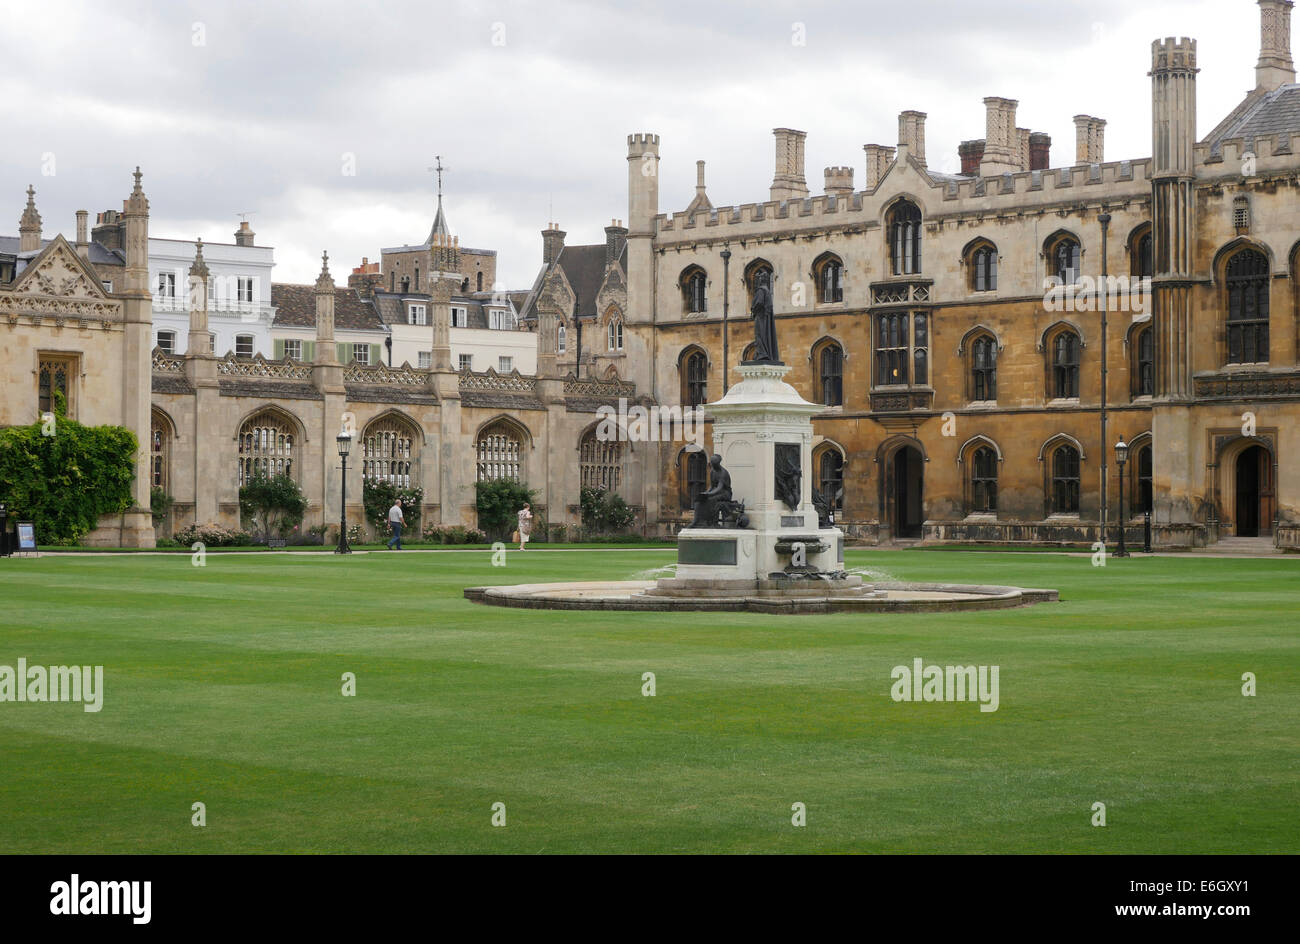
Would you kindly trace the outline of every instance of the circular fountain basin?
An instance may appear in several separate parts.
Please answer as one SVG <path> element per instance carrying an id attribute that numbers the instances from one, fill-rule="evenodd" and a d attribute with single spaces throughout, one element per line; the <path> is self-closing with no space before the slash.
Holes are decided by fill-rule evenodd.
<path id="1" fill-rule="evenodd" d="M 862 612 L 936 612 L 1008 608 L 1060 600 L 1057 590 L 1008 586 L 925 583 L 862 583 L 860 577 L 852 577 L 835 587 L 831 581 L 705 581 L 665 580 L 570 582 L 473 587 L 463 590 L 464 597 L 474 602 L 498 606 L 539 609 L 667 612 L 672 611 L 752 612 L 799 614 Z M 689 583 L 713 584 L 709 586 L 685 586 Z"/>

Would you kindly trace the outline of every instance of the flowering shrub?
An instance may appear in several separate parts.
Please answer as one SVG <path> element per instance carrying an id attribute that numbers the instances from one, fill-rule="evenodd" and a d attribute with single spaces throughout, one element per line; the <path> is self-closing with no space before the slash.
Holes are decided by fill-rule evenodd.
<path id="1" fill-rule="evenodd" d="M 437 526 L 430 526 L 425 529 L 422 536 L 425 543 L 444 544 L 483 544 L 488 543 L 487 535 L 480 530 L 458 526 L 441 527 Z"/>
<path id="2" fill-rule="evenodd" d="M 192 525 L 176 533 L 173 539 L 179 544 L 187 547 L 199 541 L 208 547 L 246 546 L 252 544 L 252 538 L 249 533 L 240 529 L 233 529 L 212 523 L 202 525 Z"/>
<path id="3" fill-rule="evenodd" d="M 382 480 L 367 478 L 363 480 L 363 502 L 367 519 L 378 534 L 386 534 L 388 530 L 388 513 L 394 502 L 400 503 L 405 521 L 404 531 L 414 534 L 419 532 L 423 493 L 422 487 L 402 488 Z"/>

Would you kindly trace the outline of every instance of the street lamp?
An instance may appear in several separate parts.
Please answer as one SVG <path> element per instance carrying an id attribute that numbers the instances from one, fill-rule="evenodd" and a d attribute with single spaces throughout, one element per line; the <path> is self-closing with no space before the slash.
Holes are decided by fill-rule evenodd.
<path id="1" fill-rule="evenodd" d="M 1104 445 L 1108 437 L 1107 429 L 1108 363 L 1108 319 L 1109 297 L 1108 244 L 1108 230 L 1112 217 L 1103 210 L 1098 219 L 1101 226 L 1101 279 L 1099 285 L 1099 298 L 1101 339 L 1100 414 L 1100 442 L 1103 446 L 1101 458 L 1100 499 L 1101 532 L 1103 543 L 1108 522 L 1108 473 Z"/>
<path id="2" fill-rule="evenodd" d="M 1128 557 L 1129 553 L 1126 548 L 1124 531 L 1125 523 L 1125 513 L 1123 487 L 1124 483 L 1124 469 L 1128 456 L 1129 446 L 1121 437 L 1114 447 L 1119 471 L 1119 488 L 1118 541 L 1114 557 Z"/>
<path id="3" fill-rule="evenodd" d="M 352 552 L 348 543 L 346 517 L 346 462 L 352 442 L 352 435 L 346 427 L 341 430 L 336 440 L 339 454 L 342 461 L 341 498 L 339 537 L 335 553 L 340 554 L 348 554 Z"/>

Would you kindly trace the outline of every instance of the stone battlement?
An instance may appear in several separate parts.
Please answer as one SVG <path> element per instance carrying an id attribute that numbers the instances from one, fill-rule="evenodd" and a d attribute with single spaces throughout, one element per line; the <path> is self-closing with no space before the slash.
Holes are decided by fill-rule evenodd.
<path id="1" fill-rule="evenodd" d="M 1197 40 L 1185 37 L 1179 38 L 1170 37 L 1152 42 L 1153 71 L 1197 70 Z"/>

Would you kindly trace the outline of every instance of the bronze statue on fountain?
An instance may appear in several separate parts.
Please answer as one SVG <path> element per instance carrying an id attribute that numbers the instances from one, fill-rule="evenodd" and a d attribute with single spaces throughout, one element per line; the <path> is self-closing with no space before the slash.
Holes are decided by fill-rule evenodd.
<path id="1" fill-rule="evenodd" d="M 771 289 L 769 282 L 770 275 L 762 274 L 758 278 L 751 310 L 754 322 L 754 341 L 755 347 L 753 360 L 743 362 L 747 364 L 770 364 L 781 365 L 778 347 Z"/>
<path id="2" fill-rule="evenodd" d="M 709 463 L 711 487 L 697 496 L 694 503 L 694 517 L 689 528 L 748 528 L 748 517 L 744 512 L 744 501 L 733 501 L 730 475 L 721 464 L 721 456 L 713 454 Z"/>

